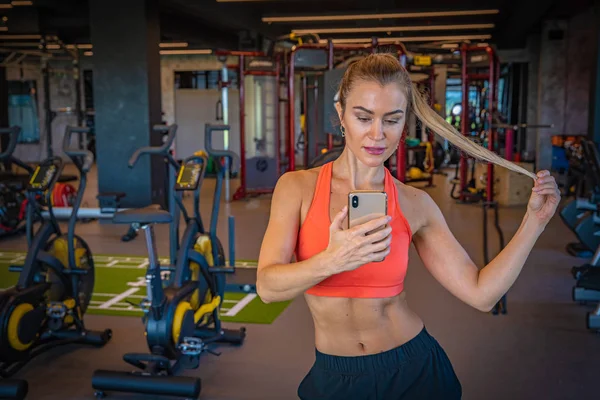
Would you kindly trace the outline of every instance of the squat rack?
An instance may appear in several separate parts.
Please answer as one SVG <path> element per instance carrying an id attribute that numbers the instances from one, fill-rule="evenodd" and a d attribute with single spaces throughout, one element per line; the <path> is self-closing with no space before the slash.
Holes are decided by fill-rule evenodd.
<path id="1" fill-rule="evenodd" d="M 52 123 L 58 114 L 67 115 L 75 115 L 77 119 L 77 126 L 82 126 L 83 122 L 82 99 L 82 94 L 80 81 L 81 74 L 79 48 L 75 45 L 66 46 L 57 35 L 45 35 L 34 34 L 30 35 L 0 35 L 0 53 L 8 54 L 1 63 L 2 67 L 20 65 L 29 57 L 40 57 L 44 92 L 43 103 L 45 117 L 44 123 L 46 138 L 46 147 L 47 157 L 53 157 Z M 56 58 L 52 51 L 61 51 L 68 55 L 72 63 L 72 72 L 75 85 L 75 106 L 52 110 L 51 105 L 50 82 L 50 73 L 52 69 L 50 65 L 50 59 Z M 80 146 L 86 146 L 81 142 L 83 138 L 80 138 Z M 40 50 L 31 50 L 36 47 Z"/>
<path id="2" fill-rule="evenodd" d="M 276 55 L 274 61 L 274 67 L 272 71 L 262 70 L 246 70 L 245 63 L 248 58 L 255 57 L 268 57 L 264 52 L 242 51 L 234 51 L 219 50 L 214 53 L 217 57 L 238 56 L 238 64 L 227 65 L 226 68 L 230 70 L 236 70 L 238 74 L 239 98 L 240 164 L 240 185 L 234 194 L 232 199 L 237 200 L 245 197 L 251 195 L 271 193 L 273 190 L 268 188 L 251 190 L 247 188 L 246 179 L 246 135 L 245 112 L 245 92 L 244 81 L 246 76 L 270 76 L 275 77 L 275 84 L 276 88 L 275 99 L 275 146 L 277 150 L 275 153 L 277 172 L 281 171 L 280 138 L 280 83 L 279 79 L 281 67 L 280 64 L 280 54 Z M 226 88 L 231 84 L 228 80 L 219 82 L 220 88 Z M 229 200 L 229 195 L 227 190 L 226 198 Z"/>
<path id="3" fill-rule="evenodd" d="M 379 45 L 378 39 L 374 36 L 370 44 L 351 44 L 337 45 L 330 39 L 325 43 L 306 43 L 293 46 L 287 57 L 288 64 L 287 73 L 288 84 L 287 88 L 288 108 L 288 116 L 286 148 L 286 154 L 288 157 L 288 171 L 292 171 L 296 170 L 295 157 L 295 139 L 296 135 L 295 112 L 295 54 L 302 49 L 310 49 L 327 51 L 327 71 L 334 70 L 334 57 L 335 51 L 358 51 L 365 50 L 375 53 Z M 406 66 L 406 54 L 402 45 L 396 44 L 390 44 L 395 48 L 402 65 Z M 330 152 L 333 147 L 333 132 L 324 132 L 327 137 L 327 147 Z M 303 81 L 303 96 L 306 105 L 306 90 L 310 87 Z M 305 149 L 305 164 L 307 161 L 307 149 Z M 317 89 L 313 86 L 316 92 Z"/>

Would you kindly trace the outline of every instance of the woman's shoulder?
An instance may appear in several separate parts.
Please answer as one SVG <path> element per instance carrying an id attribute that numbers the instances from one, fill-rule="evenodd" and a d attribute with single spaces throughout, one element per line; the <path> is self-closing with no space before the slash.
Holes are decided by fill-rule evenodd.
<path id="1" fill-rule="evenodd" d="M 394 178 L 394 181 L 398 196 L 398 200 L 401 211 L 411 227 L 413 234 L 417 232 L 421 226 L 425 224 L 427 220 L 427 215 L 432 204 L 436 205 L 429 194 L 425 191 L 419 188 L 406 184 L 405 184 Z"/>
<path id="2" fill-rule="evenodd" d="M 398 196 L 399 201 L 403 201 L 409 203 L 421 204 L 429 200 L 430 198 L 429 194 L 423 190 L 413 186 L 405 184 L 400 181 L 394 177 L 393 179 L 396 189 Z"/>
<path id="3" fill-rule="evenodd" d="M 276 187 L 287 192 L 289 190 L 295 190 L 304 192 L 307 189 L 314 188 L 320 171 L 322 167 L 313 168 L 304 170 L 289 171 L 283 174 L 279 179 Z"/>

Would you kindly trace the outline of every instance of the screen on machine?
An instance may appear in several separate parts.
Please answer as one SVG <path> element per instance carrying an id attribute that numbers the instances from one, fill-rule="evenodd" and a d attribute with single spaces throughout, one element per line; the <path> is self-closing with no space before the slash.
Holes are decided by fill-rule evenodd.
<path id="1" fill-rule="evenodd" d="M 29 189 L 32 190 L 46 191 L 53 183 L 55 180 L 56 175 L 58 171 L 58 166 L 51 164 L 49 165 L 41 165 L 36 168 L 30 180 L 29 185 Z"/>
<path id="2" fill-rule="evenodd" d="M 175 187 L 176 190 L 196 190 L 199 184 L 200 179 L 203 166 L 197 163 L 188 163 L 182 165 L 179 171 Z"/>

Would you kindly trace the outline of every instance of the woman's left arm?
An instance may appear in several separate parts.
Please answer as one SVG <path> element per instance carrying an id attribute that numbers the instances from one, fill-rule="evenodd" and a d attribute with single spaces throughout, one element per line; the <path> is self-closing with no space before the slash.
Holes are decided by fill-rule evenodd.
<path id="1" fill-rule="evenodd" d="M 506 246 L 494 259 L 481 269 L 476 266 L 451 232 L 439 208 L 429 196 L 423 195 L 421 206 L 427 217 L 423 225 L 414 234 L 413 241 L 418 252 L 426 267 L 439 282 L 454 295 L 466 303 L 482 311 L 489 312 L 515 282 L 536 241 L 554 214 L 560 201 L 560 193 L 554 179 L 547 170 L 537 173 L 538 178 L 533 189 L 524 218 L 517 232 Z"/>

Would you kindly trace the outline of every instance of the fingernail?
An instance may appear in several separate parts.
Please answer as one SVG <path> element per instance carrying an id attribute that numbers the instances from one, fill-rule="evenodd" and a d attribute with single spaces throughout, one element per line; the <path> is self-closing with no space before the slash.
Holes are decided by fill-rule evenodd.
<path id="1" fill-rule="evenodd" d="M 391 219 L 391 216 L 387 216 L 387 221 L 391 221 L 392 217 Z"/>

